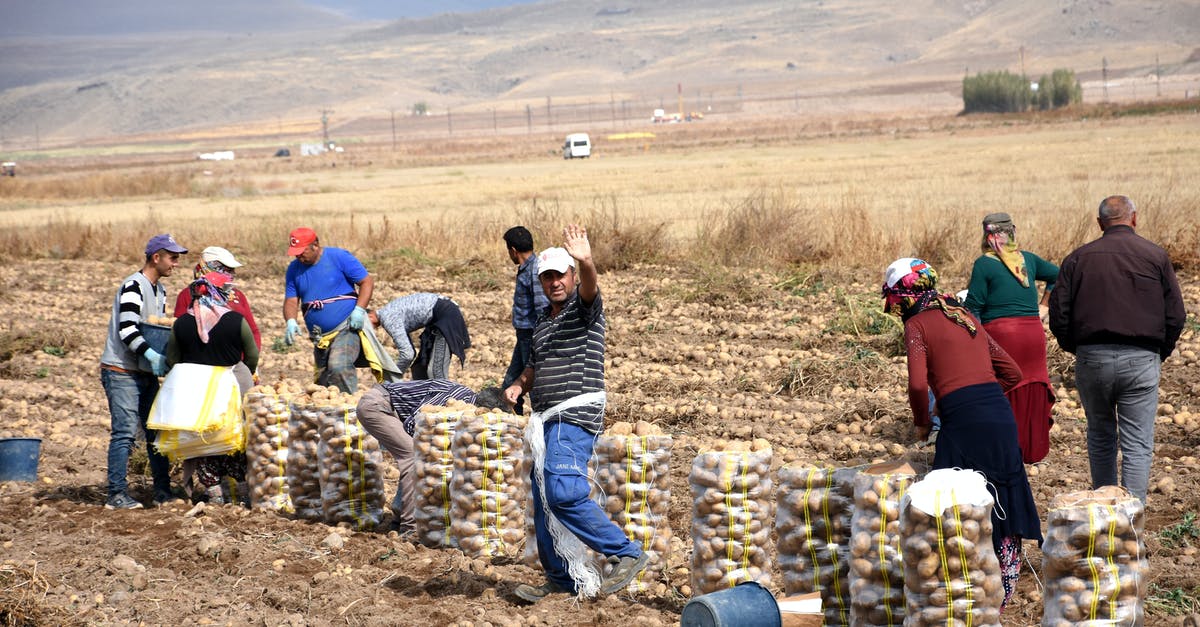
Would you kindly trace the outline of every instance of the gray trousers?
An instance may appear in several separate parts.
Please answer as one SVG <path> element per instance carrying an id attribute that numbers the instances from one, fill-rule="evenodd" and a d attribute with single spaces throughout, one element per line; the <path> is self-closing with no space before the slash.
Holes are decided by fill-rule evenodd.
<path id="1" fill-rule="evenodd" d="M 1077 389 L 1087 418 L 1087 443 L 1093 488 L 1109 485 L 1118 485 L 1117 450 L 1121 452 L 1120 484 L 1145 503 L 1147 495 L 1154 444 L 1155 418 L 1157 413 L 1161 362 L 1156 352 L 1128 345 L 1100 344 L 1079 346 L 1075 367 Z"/>
<path id="2" fill-rule="evenodd" d="M 362 425 L 395 459 L 399 472 L 399 481 L 397 491 L 391 503 L 392 514 L 405 527 L 412 528 L 415 505 L 415 491 L 416 481 L 413 439 L 404 429 L 403 421 L 397 414 L 391 404 L 389 395 L 383 386 L 375 385 L 363 394 L 357 406 L 357 417 Z"/>

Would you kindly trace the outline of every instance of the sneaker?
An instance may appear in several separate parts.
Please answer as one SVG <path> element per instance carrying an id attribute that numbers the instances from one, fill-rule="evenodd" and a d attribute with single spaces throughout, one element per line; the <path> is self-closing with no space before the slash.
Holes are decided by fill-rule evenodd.
<path id="1" fill-rule="evenodd" d="M 156 507 L 160 507 L 168 505 L 173 505 L 182 503 L 182 499 L 176 496 L 172 492 L 166 491 L 162 491 L 156 490 L 153 501 Z"/>
<path id="2" fill-rule="evenodd" d="M 566 592 L 555 583 L 548 581 L 540 586 L 532 586 L 528 584 L 520 584 L 514 589 L 514 594 L 521 599 L 531 603 L 535 603 L 554 593 Z"/>
<path id="3" fill-rule="evenodd" d="M 607 595 L 615 593 L 625 588 L 646 566 L 649 560 L 649 555 L 644 550 L 638 557 L 610 557 L 609 562 L 616 565 L 612 571 L 602 582 L 600 592 Z"/>
<path id="4" fill-rule="evenodd" d="M 110 510 L 130 510 L 143 509 L 143 504 L 133 499 L 126 493 L 122 492 L 109 497 L 105 505 L 105 509 Z"/>
<path id="5" fill-rule="evenodd" d="M 223 505 L 225 502 L 224 492 L 221 485 L 215 485 L 210 487 L 206 488 L 205 493 L 207 497 L 207 502 L 209 506 L 219 505 Z"/>

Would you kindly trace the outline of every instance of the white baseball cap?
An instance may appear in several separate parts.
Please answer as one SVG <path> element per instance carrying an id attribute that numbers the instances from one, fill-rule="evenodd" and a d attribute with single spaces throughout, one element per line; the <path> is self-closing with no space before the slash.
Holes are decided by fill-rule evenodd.
<path id="1" fill-rule="evenodd" d="M 560 273 L 565 274 L 568 268 L 575 268 L 575 261 L 565 249 L 560 247 L 552 247 L 543 251 L 539 254 L 537 259 L 539 275 L 544 272 L 553 270 Z"/>
<path id="2" fill-rule="evenodd" d="M 202 260 L 207 263 L 212 262 L 217 262 L 228 268 L 237 268 L 242 266 L 243 264 L 237 261 L 231 252 L 226 249 L 221 247 L 212 246 L 204 249 L 201 254 Z"/>

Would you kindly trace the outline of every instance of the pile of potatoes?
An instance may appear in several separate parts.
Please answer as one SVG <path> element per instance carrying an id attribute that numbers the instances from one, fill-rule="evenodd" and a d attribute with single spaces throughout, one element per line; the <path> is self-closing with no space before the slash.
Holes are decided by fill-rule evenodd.
<path id="1" fill-rule="evenodd" d="M 251 388 L 244 397 L 243 410 L 246 423 L 247 441 L 247 480 L 250 491 L 250 506 L 254 508 L 289 514 L 294 512 L 289 494 L 287 478 L 287 455 L 289 422 L 291 415 L 289 399 L 300 392 L 299 385 L 285 381 L 275 385 L 262 385 Z"/>
<path id="2" fill-rule="evenodd" d="M 333 525 L 344 523 L 358 530 L 374 530 L 381 522 L 384 500 L 383 457 L 379 442 L 366 431 L 357 418 L 355 405 L 321 407 L 321 425 L 318 454 L 323 522 Z"/>
<path id="3" fill-rule="evenodd" d="M 691 530 L 693 543 L 691 579 L 693 594 L 705 594 L 753 580 L 764 586 L 771 587 L 769 566 L 771 553 L 770 526 L 774 506 L 771 477 L 772 449 L 765 439 L 756 439 L 751 442 L 728 442 L 717 439 L 711 451 L 701 452 L 692 464 L 689 480 L 693 501 Z"/>
<path id="4" fill-rule="evenodd" d="M 854 478 L 855 507 L 851 522 L 850 571 L 851 624 L 862 627 L 899 625 L 903 622 L 906 610 L 904 583 L 904 566 L 901 545 L 900 520 L 901 500 L 907 488 L 916 478 L 917 473 L 907 470 L 895 471 L 893 464 L 866 468 Z"/>
<path id="5" fill-rule="evenodd" d="M 667 587 L 660 581 L 667 567 L 672 534 L 668 521 L 670 502 L 669 472 L 672 438 L 657 427 L 644 420 L 635 424 L 618 421 L 596 440 L 593 459 L 593 497 L 631 540 L 641 543 L 643 550 L 651 557 L 647 567 L 628 585 L 627 593 L 649 592 L 663 594 Z M 601 560 L 601 572 L 610 567 L 606 560 Z"/>
<path id="6" fill-rule="evenodd" d="M 524 416 L 480 409 L 465 415 L 459 421 L 451 446 L 454 468 L 451 479 L 451 520 L 450 533 L 459 549 L 469 557 L 519 556 L 525 539 L 525 509 L 530 490 L 528 456 L 525 449 L 524 431 L 527 421 Z"/>
<path id="7" fill-rule="evenodd" d="M 452 443 L 457 424 L 463 415 L 474 410 L 473 406 L 451 399 L 446 406 L 423 406 L 415 416 L 414 441 L 416 484 L 414 514 L 414 526 L 419 543 L 429 547 L 452 546 L 452 538 L 448 532 L 451 522 L 451 507 L 450 488 L 453 469 Z"/>
<path id="8" fill-rule="evenodd" d="M 859 468 L 784 466 L 778 472 L 779 494 L 775 527 L 778 540 L 778 559 L 786 595 L 821 592 L 825 626 L 848 626 L 850 621 L 849 572 L 849 545 L 854 507 L 854 480 Z"/>
<path id="9" fill-rule="evenodd" d="M 969 487 L 951 485 L 939 479 L 950 475 L 940 473 L 972 473 L 964 470 L 938 470 L 911 488 L 902 505 L 901 529 L 904 560 L 906 565 L 904 581 L 908 613 L 904 622 L 905 627 L 930 627 L 954 624 L 999 627 L 1004 591 L 999 561 L 993 548 L 991 515 L 993 500 L 981 476 L 977 484 Z M 928 498 L 918 499 L 910 498 L 919 491 L 936 496 L 932 507 Z"/>
<path id="10" fill-rule="evenodd" d="M 356 408 L 356 402 L 353 396 L 343 394 L 335 387 L 325 387 L 309 384 L 304 387 L 304 393 L 292 398 L 290 402 L 291 416 L 289 420 L 288 437 L 287 469 L 286 478 L 290 498 L 297 517 L 306 520 L 320 521 L 324 519 L 321 491 L 318 449 L 322 420 L 327 409 Z"/>
<path id="11" fill-rule="evenodd" d="M 1122 487 L 1110 486 L 1056 496 L 1050 503 L 1043 553 L 1045 592 L 1043 625 L 1050 627 L 1068 627 L 1103 624 L 1142 625 L 1148 561 L 1141 539 L 1144 522 L 1143 504 Z"/>

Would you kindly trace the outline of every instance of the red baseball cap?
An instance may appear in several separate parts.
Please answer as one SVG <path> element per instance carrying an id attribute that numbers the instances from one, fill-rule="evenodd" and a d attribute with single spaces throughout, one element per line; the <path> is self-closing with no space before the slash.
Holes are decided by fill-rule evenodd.
<path id="1" fill-rule="evenodd" d="M 311 244 L 317 240 L 317 235 L 312 229 L 305 227 L 301 227 L 291 231 L 289 243 L 288 255 L 294 257 L 302 253 Z"/>

